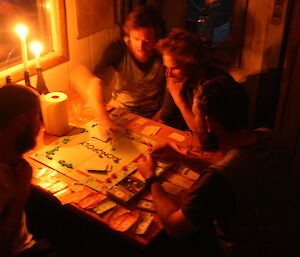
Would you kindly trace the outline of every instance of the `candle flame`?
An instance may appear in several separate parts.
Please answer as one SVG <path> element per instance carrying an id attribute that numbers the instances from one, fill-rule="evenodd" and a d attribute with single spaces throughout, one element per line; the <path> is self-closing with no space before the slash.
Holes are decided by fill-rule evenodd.
<path id="1" fill-rule="evenodd" d="M 35 41 L 31 43 L 30 46 L 31 49 L 35 57 L 39 57 L 41 52 L 43 48 L 42 44 L 40 42 L 36 41 Z"/>
<path id="2" fill-rule="evenodd" d="M 16 32 L 19 36 L 21 40 L 25 40 L 26 36 L 28 32 L 28 30 L 26 26 L 22 24 L 20 24 L 16 26 L 15 29 Z"/>

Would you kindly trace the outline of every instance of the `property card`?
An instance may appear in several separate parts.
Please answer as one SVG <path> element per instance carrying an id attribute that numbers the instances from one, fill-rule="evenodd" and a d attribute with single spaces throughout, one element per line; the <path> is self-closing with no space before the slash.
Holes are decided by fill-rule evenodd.
<path id="1" fill-rule="evenodd" d="M 46 178 L 39 180 L 41 181 L 36 182 L 36 185 L 44 189 L 46 189 L 55 183 L 58 182 L 58 179 L 54 177 L 46 177 Z"/>
<path id="2" fill-rule="evenodd" d="M 147 123 L 148 121 L 148 120 L 144 118 L 140 118 L 133 123 L 137 123 L 139 125 L 143 125 Z"/>
<path id="3" fill-rule="evenodd" d="M 136 234 L 141 235 L 145 234 L 151 224 L 153 220 L 153 215 L 145 213 L 141 213 L 139 218 L 137 228 L 136 226 L 135 232 Z"/>
<path id="4" fill-rule="evenodd" d="M 108 211 L 109 210 L 110 210 L 116 206 L 118 205 L 115 202 L 108 198 L 105 199 L 93 208 L 93 210 L 96 214 L 100 215 Z"/>
<path id="5" fill-rule="evenodd" d="M 179 142 L 183 142 L 185 140 L 185 136 L 179 134 L 175 132 L 171 133 L 168 137 L 172 138 L 173 139 L 174 139 Z"/>
<path id="6" fill-rule="evenodd" d="M 160 127 L 156 126 L 145 126 L 141 132 L 141 134 L 148 136 L 152 136 L 157 134 L 160 129 Z"/>
<path id="7" fill-rule="evenodd" d="M 192 180 L 197 181 L 200 175 L 197 173 L 187 168 L 184 168 L 177 173 L 180 175 L 186 177 Z"/>
<path id="8" fill-rule="evenodd" d="M 113 229 L 120 232 L 124 232 L 126 231 L 138 220 L 139 216 L 139 212 L 137 211 L 130 211 L 126 209 L 122 208 L 117 208 L 112 215 L 109 220 L 108 225 Z"/>
<path id="9" fill-rule="evenodd" d="M 162 188 L 163 186 L 164 190 L 170 194 L 177 196 L 179 195 L 182 190 L 181 188 L 167 181 L 166 181 L 162 183 Z"/>
<path id="10" fill-rule="evenodd" d="M 47 190 L 51 192 L 53 194 L 54 194 L 66 188 L 67 186 L 68 188 L 68 184 L 66 182 L 62 181 L 59 181 L 55 183 L 48 187 Z"/>
<path id="11" fill-rule="evenodd" d="M 32 176 L 37 179 L 41 179 L 46 177 L 52 174 L 53 173 L 57 173 L 57 172 L 51 169 L 44 167 L 45 168 L 41 168 L 35 169 L 33 171 Z"/>
<path id="12" fill-rule="evenodd" d="M 152 201 L 145 199 L 140 199 L 136 204 L 136 208 L 138 208 L 142 210 L 150 211 L 151 212 L 155 212 L 155 207 L 153 201 Z"/>
<path id="13" fill-rule="evenodd" d="M 194 181 L 191 180 L 179 175 L 175 174 L 173 175 L 169 178 L 168 177 L 168 181 L 174 184 L 183 188 L 188 189 L 193 185 Z"/>
<path id="14" fill-rule="evenodd" d="M 90 194 L 86 197 L 78 202 L 79 207 L 83 208 L 84 209 L 88 208 L 89 209 L 95 207 L 95 206 L 106 198 L 107 198 L 107 196 L 101 193 L 92 192 L 91 194 Z"/>
<path id="15" fill-rule="evenodd" d="M 112 199 L 117 201 L 123 204 L 128 204 L 126 203 L 130 202 L 134 197 L 136 195 L 131 192 L 120 186 L 118 186 L 116 185 L 107 191 L 107 193 L 108 197 L 112 198 Z"/>
<path id="16" fill-rule="evenodd" d="M 80 190 L 76 191 L 69 187 L 62 191 L 55 194 L 54 195 L 61 203 L 63 205 L 71 203 L 76 203 L 88 196 L 92 191 L 86 187 L 82 187 Z"/>

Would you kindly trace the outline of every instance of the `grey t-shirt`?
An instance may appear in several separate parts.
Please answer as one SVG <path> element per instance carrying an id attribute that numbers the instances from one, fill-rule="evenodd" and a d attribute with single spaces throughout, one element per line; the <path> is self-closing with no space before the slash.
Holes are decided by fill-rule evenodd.
<path id="1" fill-rule="evenodd" d="M 272 139 L 271 132 L 264 129 L 259 129 L 255 131 L 258 141 L 254 144 L 231 149 L 222 160 L 211 166 L 203 172 L 202 176 L 191 192 L 182 210 L 186 217 L 193 223 L 201 227 L 208 223 L 215 224 L 216 231 L 220 242 L 228 256 L 281 256 L 279 255 L 284 240 L 286 224 L 285 223 L 287 214 L 285 204 L 287 197 L 288 174 L 283 175 L 286 170 L 286 159 L 283 152 Z"/>
<path id="2" fill-rule="evenodd" d="M 97 66 L 94 72 L 97 76 L 105 69 L 108 67 L 112 67 L 116 71 L 117 77 L 116 82 L 112 90 L 112 104 L 115 106 L 130 110 L 130 111 L 146 117 L 151 118 L 160 109 L 164 94 L 165 82 L 165 69 L 163 65 L 161 57 L 157 55 L 152 58 L 148 63 L 142 64 L 137 61 L 129 50 L 128 42 L 120 41 L 113 42 L 104 53 L 101 61 Z"/>

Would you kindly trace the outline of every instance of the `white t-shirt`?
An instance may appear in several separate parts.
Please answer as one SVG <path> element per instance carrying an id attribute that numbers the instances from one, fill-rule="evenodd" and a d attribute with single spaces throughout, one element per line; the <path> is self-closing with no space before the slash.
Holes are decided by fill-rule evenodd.
<path id="1" fill-rule="evenodd" d="M 15 180 L 13 168 L 8 165 L 0 162 L 0 219 L 4 219 L 3 214 L 13 198 L 15 193 Z M 19 222 L 19 230 L 16 235 L 15 240 L 13 246 L 13 254 L 14 256 L 31 247 L 35 244 L 32 234 L 28 232 L 26 224 L 26 216 L 23 210 L 22 216 L 20 220 L 15 222 Z M 2 229 L 0 226 L 0 230 Z"/>

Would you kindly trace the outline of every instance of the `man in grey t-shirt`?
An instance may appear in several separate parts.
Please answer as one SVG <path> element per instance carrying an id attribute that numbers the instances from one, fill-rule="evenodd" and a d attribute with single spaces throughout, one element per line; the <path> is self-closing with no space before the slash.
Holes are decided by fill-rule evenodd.
<path id="1" fill-rule="evenodd" d="M 95 69 L 94 74 L 84 66 L 78 66 L 73 73 L 73 79 L 79 91 L 84 93 L 91 102 L 95 112 L 96 119 L 102 122 L 102 129 L 115 131 L 116 127 L 109 118 L 105 108 L 105 94 L 108 89 L 101 75 L 105 69 L 109 67 L 113 69 L 117 75 L 117 79 L 112 89 L 112 105 L 124 108 L 146 117 L 151 118 L 159 111 L 163 97 L 165 84 L 164 69 L 161 58 L 156 51 L 155 47 L 157 40 L 165 35 L 165 25 L 160 14 L 154 7 L 148 6 L 139 6 L 129 14 L 123 27 L 126 34 L 125 40 L 120 40 L 111 44 L 105 51 L 102 59 Z"/>
<path id="2" fill-rule="evenodd" d="M 196 133 L 203 150 L 219 153 L 218 158 L 211 161 L 184 155 L 176 150 L 173 146 L 167 143 L 154 146 L 152 153 L 139 163 L 138 169 L 145 178 L 154 200 L 156 210 L 168 234 L 172 237 L 181 240 L 172 248 L 176 250 L 168 256 L 179 256 L 186 252 L 190 256 L 207 256 L 275 257 L 290 256 L 286 246 L 288 235 L 287 227 L 288 181 L 289 177 L 285 155 L 273 140 L 270 130 L 266 129 L 251 130 L 248 126 L 248 100 L 244 87 L 228 77 L 219 77 L 206 82 L 199 87 L 194 99 L 193 110 L 195 117 Z M 156 158 L 185 165 L 191 169 L 199 172 L 200 177 L 183 202 L 176 201 L 168 195 L 155 176 Z"/>

